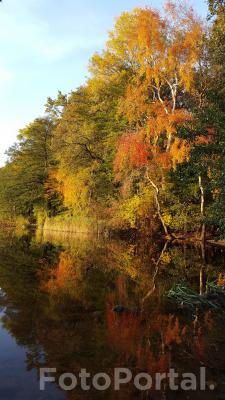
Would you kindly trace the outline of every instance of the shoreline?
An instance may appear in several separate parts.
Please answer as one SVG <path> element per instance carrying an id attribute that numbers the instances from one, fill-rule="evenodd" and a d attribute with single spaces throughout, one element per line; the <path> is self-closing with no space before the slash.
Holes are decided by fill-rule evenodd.
<path id="1" fill-rule="evenodd" d="M 71 235 L 75 235 L 79 234 L 84 235 L 90 235 L 94 234 L 98 236 L 104 236 L 105 238 L 116 237 L 122 237 L 125 239 L 135 238 L 130 232 L 124 231 L 117 232 L 109 229 L 105 230 L 88 229 L 80 230 L 75 228 L 71 229 L 68 227 L 64 229 L 61 227 L 57 228 L 53 227 L 46 227 L 43 225 L 19 225 L 12 223 L 0 222 L 0 229 L 15 229 L 20 228 L 24 229 L 50 232 L 54 233 Z M 159 236 L 157 232 L 156 235 L 160 239 L 170 242 L 174 244 L 180 244 L 184 243 L 191 244 L 201 244 L 210 245 L 218 247 L 225 248 L 225 239 L 219 240 L 214 239 L 216 238 L 207 238 L 204 243 L 200 238 L 189 235 L 186 236 L 181 234 L 176 236 L 173 234 L 167 237 L 163 235 Z M 136 232 L 140 239 L 146 240 L 146 236 L 139 232 Z"/>

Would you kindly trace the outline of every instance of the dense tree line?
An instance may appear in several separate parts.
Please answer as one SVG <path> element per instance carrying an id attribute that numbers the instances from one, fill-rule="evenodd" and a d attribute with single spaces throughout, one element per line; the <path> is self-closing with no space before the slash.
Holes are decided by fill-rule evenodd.
<path id="1" fill-rule="evenodd" d="M 37 119 L 20 132 L 17 143 L 8 150 L 8 163 L 0 171 L 0 206 L 1 218 L 14 220 L 21 216 L 32 222 L 44 223 L 45 219 L 89 218 L 112 229 L 139 229 L 147 233 L 161 229 L 164 234 L 197 232 L 203 240 L 206 232 L 222 238 L 225 234 L 225 113 L 224 109 L 225 89 L 224 57 L 225 11 L 225 0 L 209 0 L 209 21 L 202 22 L 191 9 L 184 5 L 168 2 L 162 14 L 147 7 L 124 13 L 119 17 L 102 53 L 93 55 L 89 66 L 90 76 L 86 83 L 68 95 L 59 92 L 56 99 L 48 98 L 45 117 Z"/>

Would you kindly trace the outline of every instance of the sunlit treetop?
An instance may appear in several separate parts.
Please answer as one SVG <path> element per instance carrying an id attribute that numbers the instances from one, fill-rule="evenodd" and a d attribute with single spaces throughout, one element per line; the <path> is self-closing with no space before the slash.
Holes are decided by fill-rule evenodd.
<path id="1" fill-rule="evenodd" d="M 114 29 L 110 34 L 110 38 L 106 46 L 110 52 L 122 58 L 127 66 L 133 68 L 140 76 L 144 76 L 148 82 L 154 81 L 157 88 L 166 83 L 172 85 L 181 84 L 189 91 L 192 81 L 193 73 L 193 69 L 199 57 L 198 44 L 202 35 L 202 26 L 201 22 L 195 14 L 192 8 L 188 7 L 184 4 L 177 5 L 169 1 L 165 6 L 165 15 L 161 16 L 158 12 L 147 7 L 143 9 L 137 8 L 131 13 L 125 12 L 117 21 Z"/>
<path id="2" fill-rule="evenodd" d="M 138 8 L 130 13 L 126 12 L 118 19 L 107 43 L 107 52 L 123 62 L 125 70 L 129 68 L 130 74 L 125 95 L 120 99 L 118 111 L 121 115 L 125 115 L 138 136 L 139 155 L 147 149 L 149 153 L 148 163 L 154 159 L 158 165 L 167 169 L 187 158 L 189 150 L 187 142 L 176 138 L 178 128 L 190 122 L 192 118 L 191 114 L 186 104 L 187 95 L 191 94 L 194 88 L 194 79 L 201 53 L 200 46 L 203 33 L 203 25 L 192 9 L 184 3 L 176 4 L 168 1 L 165 5 L 165 13 L 161 15 L 158 11 L 147 8 L 142 9 Z M 125 154 L 124 147 L 128 148 L 128 136 L 118 143 L 118 153 L 115 163 L 116 168 L 123 164 L 119 160 L 125 156 L 135 167 L 138 156 L 134 157 L 135 148 L 133 135 L 130 135 L 130 141 L 133 145 L 132 155 L 130 150 Z M 144 146 L 141 153 L 140 149 L 141 141 Z"/>

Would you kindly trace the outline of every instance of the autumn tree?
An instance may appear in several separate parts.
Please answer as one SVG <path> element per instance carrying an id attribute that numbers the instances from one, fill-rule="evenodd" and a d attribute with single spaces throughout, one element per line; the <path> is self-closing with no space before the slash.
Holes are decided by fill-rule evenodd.
<path id="1" fill-rule="evenodd" d="M 91 209 L 95 213 L 104 213 L 103 208 L 107 209 L 107 207 L 114 195 L 115 190 L 115 185 L 113 179 L 113 166 L 114 144 L 123 123 L 116 118 L 116 98 L 118 95 L 111 86 L 103 85 L 94 75 L 87 84 L 87 85 L 79 88 L 70 95 L 62 108 L 58 109 L 60 103 L 61 97 L 54 101 L 49 99 L 47 106 L 47 111 L 52 119 L 57 122 L 53 133 L 52 148 L 54 156 L 57 161 L 56 166 L 52 171 L 52 176 L 58 183 L 58 189 L 61 193 L 64 199 L 64 204 L 72 215 L 79 214 L 88 214 Z M 58 114 L 58 118 L 54 117 Z M 59 110 L 61 114 L 59 117 Z"/>
<path id="2" fill-rule="evenodd" d="M 179 166 L 173 177 L 173 179 L 176 175 L 174 189 L 177 194 L 175 201 L 177 204 L 182 197 L 183 203 L 194 211 L 198 197 L 200 197 L 201 201 L 197 208 L 200 212 L 202 226 L 200 238 L 204 241 L 206 233 L 206 226 L 208 226 L 210 231 L 224 236 L 224 189 L 224 178 L 222 173 L 224 162 L 224 72 L 223 64 L 224 46 L 224 6 L 223 2 L 218 1 L 209 1 L 210 19 L 210 25 L 208 31 L 205 32 L 201 45 L 201 61 L 195 75 L 195 95 L 192 102 L 192 113 L 193 123 L 183 134 L 187 137 L 190 144 L 191 150 L 188 161 Z"/>
<path id="3" fill-rule="evenodd" d="M 34 215 L 55 216 L 60 215 L 61 220 L 83 216 L 97 221 L 102 220 L 113 229 L 131 229 L 157 230 L 160 222 L 166 235 L 172 230 L 188 232 L 201 229 L 201 236 L 204 241 L 206 224 L 211 225 L 221 236 L 225 233 L 224 192 L 224 70 L 224 0 L 209 0 L 209 26 L 207 30 L 191 8 L 182 3 L 167 2 L 163 14 L 146 6 L 123 13 L 117 20 L 103 51 L 92 56 L 89 65 L 89 77 L 83 85 L 67 95 L 59 91 L 56 99 L 48 98 L 45 117 L 37 119 L 20 132 L 17 143 L 8 151 L 8 163 L 0 172 L 0 211 L 7 213 L 11 209 L 13 215 L 21 214 L 35 220 Z"/>
<path id="4" fill-rule="evenodd" d="M 172 3 L 167 3 L 165 8 L 166 16 L 162 17 L 159 13 L 149 8 L 141 9 L 135 9 L 131 14 L 126 13 L 118 20 L 107 45 L 110 52 L 125 60 L 124 64 L 132 68 L 132 72 L 125 95 L 121 99 L 118 112 L 127 117 L 129 124 L 129 133 L 119 141 L 115 165 L 116 170 L 123 168 L 124 164 L 134 167 L 145 166 L 145 176 L 155 192 L 155 200 L 159 216 L 166 234 L 168 234 L 168 228 L 164 220 L 159 199 L 160 193 L 165 187 L 167 171 L 174 167 L 189 156 L 189 149 L 188 142 L 179 138 L 176 133 L 178 128 L 190 122 L 192 118 L 189 106 L 189 99 L 194 83 L 194 75 L 196 66 L 200 56 L 200 51 L 197 45 L 202 35 L 202 26 L 192 9 L 187 8 L 183 5 L 178 7 Z"/>
<path id="5" fill-rule="evenodd" d="M 35 120 L 19 132 L 18 139 L 18 143 L 8 150 L 8 165 L 5 167 L 8 173 L 5 177 L 5 197 L 11 205 L 16 215 L 21 214 L 32 219 L 34 217 L 33 212 L 35 206 L 44 206 L 47 210 L 50 199 L 47 198 L 45 190 L 45 184 L 48 178 L 48 172 L 52 162 L 51 149 L 52 130 L 53 128 L 52 122 L 46 118 L 40 118 Z"/>
<path id="6" fill-rule="evenodd" d="M 224 106 L 225 96 L 225 77 L 224 68 L 225 34 L 225 4 L 223 0 L 210 0 L 209 5 L 210 15 L 209 15 L 211 24 L 208 36 L 205 38 L 206 54 L 207 63 L 204 72 L 207 83 L 205 87 L 205 101 L 204 106 L 201 111 L 200 118 L 202 128 L 207 129 L 208 126 L 213 134 L 213 140 L 209 142 L 207 147 L 208 161 L 206 166 L 210 180 L 210 187 L 213 199 L 210 205 L 210 211 L 206 221 L 213 226 L 217 227 L 219 236 L 224 238 L 225 228 L 225 214 L 224 209 L 225 193 L 224 189 L 225 185 L 224 174 L 223 172 L 225 163 L 224 151 L 225 139 L 225 132 L 224 128 L 225 120 Z"/>

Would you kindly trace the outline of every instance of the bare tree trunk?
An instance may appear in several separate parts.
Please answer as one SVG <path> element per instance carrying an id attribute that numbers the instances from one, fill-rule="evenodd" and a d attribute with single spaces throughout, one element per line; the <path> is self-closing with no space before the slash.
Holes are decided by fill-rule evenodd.
<path id="1" fill-rule="evenodd" d="M 161 211 L 161 209 L 158 196 L 159 196 L 159 190 L 157 190 L 159 189 L 155 190 L 155 201 L 157 209 L 158 214 L 164 230 L 166 236 L 168 236 L 169 233 L 168 230 L 167 226 L 164 221 Z"/>
<path id="2" fill-rule="evenodd" d="M 166 151 L 168 153 L 170 149 L 171 146 L 172 136 L 173 135 L 169 134 L 168 137 Z"/>
<path id="3" fill-rule="evenodd" d="M 159 218 L 163 227 L 164 231 L 166 236 L 170 235 L 169 234 L 168 228 L 163 219 L 163 218 L 159 201 L 159 192 L 160 192 L 158 187 L 157 186 L 151 179 L 147 172 L 147 177 L 149 181 L 154 189 L 155 193 L 154 198 L 155 198 L 155 202 Z"/>
<path id="4" fill-rule="evenodd" d="M 204 271 L 203 266 L 201 266 L 199 276 L 199 294 L 202 295 L 203 295 L 204 289 Z"/>
<path id="5" fill-rule="evenodd" d="M 202 184 L 202 178 L 200 174 L 199 176 L 199 186 L 201 194 L 201 213 L 202 219 L 204 219 L 205 213 L 205 197 L 204 188 Z M 206 230 L 206 226 L 203 220 L 201 231 L 201 236 L 200 238 L 203 243 L 205 240 Z"/>

